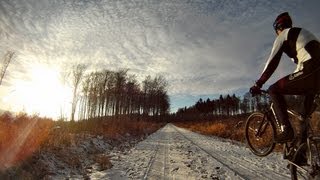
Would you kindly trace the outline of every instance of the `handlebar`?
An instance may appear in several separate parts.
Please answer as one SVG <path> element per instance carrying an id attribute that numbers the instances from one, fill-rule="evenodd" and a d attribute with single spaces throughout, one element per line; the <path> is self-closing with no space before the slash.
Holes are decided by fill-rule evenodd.
<path id="1" fill-rule="evenodd" d="M 268 91 L 266 90 L 260 89 L 261 93 L 264 94 L 268 94 Z"/>
<path id="2" fill-rule="evenodd" d="M 250 92 L 252 95 L 253 96 L 259 95 L 264 94 L 262 95 L 269 94 L 269 92 L 268 91 L 263 89 L 259 89 L 259 90 L 255 92 L 251 92 L 250 90 Z"/>

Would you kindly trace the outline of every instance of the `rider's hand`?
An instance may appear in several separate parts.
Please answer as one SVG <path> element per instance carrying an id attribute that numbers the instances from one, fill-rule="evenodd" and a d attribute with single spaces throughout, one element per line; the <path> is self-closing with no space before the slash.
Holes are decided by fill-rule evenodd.
<path id="1" fill-rule="evenodd" d="M 253 96 L 260 94 L 261 94 L 261 87 L 256 84 L 250 88 L 250 92 L 252 95 Z"/>

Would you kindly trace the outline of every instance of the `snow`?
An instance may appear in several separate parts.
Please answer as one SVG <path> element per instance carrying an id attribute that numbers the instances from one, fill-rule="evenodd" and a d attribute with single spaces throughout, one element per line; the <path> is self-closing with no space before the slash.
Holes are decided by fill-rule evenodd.
<path id="1" fill-rule="evenodd" d="M 217 179 L 225 180 L 232 179 L 270 179 L 274 180 L 290 179 L 290 175 L 286 160 L 282 160 L 282 153 L 272 153 L 266 157 L 261 158 L 256 156 L 250 152 L 246 145 L 238 142 L 216 137 L 203 135 L 181 128 L 176 127 L 172 124 L 168 124 L 139 143 L 132 147 L 124 143 L 119 147 L 113 147 L 108 140 L 101 136 L 76 136 L 74 141 L 71 146 L 61 147 L 48 151 L 41 152 L 39 156 L 38 169 L 43 169 L 46 179 L 116 179 L 116 180 L 129 179 Z"/>
<path id="2" fill-rule="evenodd" d="M 114 150 L 110 152 L 111 160 L 113 167 L 107 170 L 99 171 L 93 168 L 88 175 L 89 179 L 275 179 L 290 179 L 290 174 L 287 168 L 287 162 L 282 159 L 281 153 L 273 153 L 263 158 L 253 155 L 245 145 L 216 137 L 206 136 L 177 127 L 171 124 L 167 125 L 136 145 L 136 146 L 126 151 L 120 151 Z"/>
<path id="3" fill-rule="evenodd" d="M 107 152 L 111 152 L 111 146 L 108 141 L 101 136 L 83 135 L 77 135 L 73 138 L 75 139 L 70 145 L 64 146 L 60 145 L 54 148 L 49 151 L 41 151 L 38 157 L 39 161 L 38 163 L 40 167 L 37 168 L 39 169 L 43 168 L 45 175 L 44 179 L 67 179 L 65 178 L 74 179 L 85 179 L 87 171 L 89 173 L 93 171 L 98 171 L 102 168 L 98 166 L 94 158 Z"/>

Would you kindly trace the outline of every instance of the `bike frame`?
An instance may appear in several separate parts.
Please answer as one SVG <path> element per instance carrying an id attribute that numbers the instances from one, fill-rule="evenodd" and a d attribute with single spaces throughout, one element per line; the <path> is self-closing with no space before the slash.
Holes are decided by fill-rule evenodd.
<path id="1" fill-rule="evenodd" d="M 287 113 L 293 117 L 288 119 L 292 125 L 294 119 L 298 120 L 300 128 L 293 126 L 294 130 L 295 138 L 292 142 L 283 143 L 283 151 L 284 159 L 287 159 L 289 164 L 291 165 L 289 169 L 293 171 L 293 173 L 297 173 L 297 169 L 302 173 L 310 177 L 319 176 L 320 174 L 320 136 L 316 135 L 311 125 L 311 116 L 314 112 L 318 104 L 316 100 L 319 100 L 319 94 L 317 94 L 314 99 L 314 105 L 310 111 L 307 117 L 291 109 L 287 109 Z M 272 126 L 274 135 L 276 135 L 276 128 L 279 127 L 278 121 L 273 108 L 273 103 L 271 103 L 269 107 L 262 108 L 258 114 L 260 113 L 262 118 L 259 125 L 254 130 L 254 135 L 257 137 L 262 137 L 269 122 Z M 307 158 L 310 169 L 299 165 L 295 163 L 297 159 L 295 158 L 300 156 L 300 153 L 306 151 L 308 156 Z M 278 143 L 273 140 L 273 145 L 269 146 L 270 147 L 267 151 L 259 153 L 259 150 L 255 150 L 248 141 L 249 147 L 251 148 L 252 152 L 261 157 L 268 155 L 273 149 L 275 144 Z M 247 137 L 247 131 L 249 126 L 247 126 L 248 122 L 251 122 L 250 115 L 247 120 L 246 127 L 246 139 Z M 298 137 L 298 129 L 302 129 L 300 134 Z M 260 92 L 268 94 L 268 92 L 263 90 Z M 290 169 L 294 166 L 296 169 Z M 253 117 L 256 114 L 252 113 Z"/>

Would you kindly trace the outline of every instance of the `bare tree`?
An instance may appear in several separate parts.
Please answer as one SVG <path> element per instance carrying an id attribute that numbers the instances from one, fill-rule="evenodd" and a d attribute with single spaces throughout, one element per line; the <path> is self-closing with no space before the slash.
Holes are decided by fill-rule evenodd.
<path id="1" fill-rule="evenodd" d="M 115 86 L 115 73 L 111 71 L 108 70 L 104 70 L 105 78 L 105 83 L 104 92 L 105 106 L 105 110 L 104 114 L 106 115 L 110 115 L 111 113 L 111 108 L 113 103 L 112 102 L 113 97 L 113 93 Z"/>
<path id="2" fill-rule="evenodd" d="M 152 80 L 151 76 L 147 76 L 143 82 L 142 88 L 143 98 L 143 114 L 146 115 L 153 115 L 153 116 L 162 114 L 167 111 L 166 109 L 169 103 L 167 98 L 166 95 L 167 94 L 166 89 L 168 84 L 164 77 L 162 76 L 157 76 L 153 79 Z"/>
<path id="3" fill-rule="evenodd" d="M 115 115 L 117 116 L 122 113 L 121 111 L 123 108 L 124 90 L 125 85 L 127 80 L 127 75 L 128 69 L 122 69 L 120 70 L 115 72 L 115 93 L 114 91 L 115 95 Z"/>
<path id="4" fill-rule="evenodd" d="M 82 84 L 83 83 L 81 91 L 82 93 L 80 104 L 79 120 L 80 119 L 87 119 L 87 113 L 88 105 L 87 101 L 89 96 L 89 89 L 90 81 L 89 76 L 84 76 L 83 80 Z"/>
<path id="5" fill-rule="evenodd" d="M 11 61 L 14 54 L 15 53 L 11 51 L 7 51 L 7 52 L 4 56 L 2 64 L 1 72 L 0 73 L 0 86 L 2 83 L 2 81 L 4 77 L 8 67 Z"/>
<path id="6" fill-rule="evenodd" d="M 82 78 L 86 70 L 87 66 L 83 64 L 77 64 L 73 66 L 71 72 L 71 79 L 73 90 L 73 94 L 71 112 L 71 121 L 74 121 L 74 118 L 77 104 L 78 100 L 78 89 Z"/>
<path id="7" fill-rule="evenodd" d="M 150 75 L 146 76 L 144 81 L 142 83 L 142 91 L 143 95 L 142 99 L 143 105 L 142 104 L 143 114 L 145 115 L 149 115 L 151 107 L 151 100 L 150 96 L 152 88 L 152 79 Z"/>
<path id="8" fill-rule="evenodd" d="M 102 118 L 108 116 L 121 117 L 118 115 L 141 115 L 142 111 L 146 115 L 151 115 L 155 116 L 164 115 L 169 113 L 170 104 L 166 89 L 167 83 L 163 76 L 159 76 L 152 80 L 149 75 L 143 83 L 143 90 L 137 80 L 135 75 L 127 75 L 127 69 L 123 69 L 116 71 L 105 70 L 93 72 L 85 76 L 82 81 L 82 97 L 79 107 L 79 116 L 90 119 L 95 118 Z"/>

